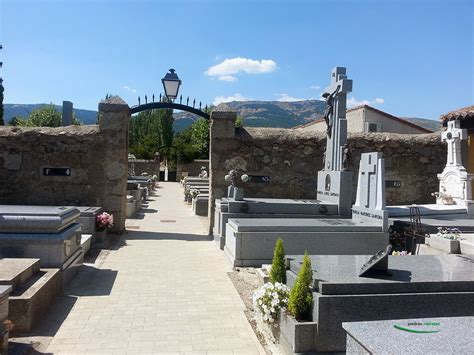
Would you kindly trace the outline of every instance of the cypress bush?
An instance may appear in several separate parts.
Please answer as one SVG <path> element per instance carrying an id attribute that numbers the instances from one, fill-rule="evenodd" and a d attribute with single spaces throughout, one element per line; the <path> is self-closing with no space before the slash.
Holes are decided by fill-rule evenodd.
<path id="1" fill-rule="evenodd" d="M 269 278 L 270 278 L 270 282 L 274 283 L 279 282 L 285 285 L 286 281 L 286 277 L 285 258 L 285 253 L 283 245 L 283 242 L 281 238 L 279 238 L 275 245 L 274 253 Z"/>
<path id="2" fill-rule="evenodd" d="M 313 299 L 311 289 L 312 277 L 311 260 L 306 250 L 305 253 L 301 268 L 298 274 L 294 285 L 290 292 L 288 306 L 288 310 L 297 320 L 311 320 L 312 302 Z"/>

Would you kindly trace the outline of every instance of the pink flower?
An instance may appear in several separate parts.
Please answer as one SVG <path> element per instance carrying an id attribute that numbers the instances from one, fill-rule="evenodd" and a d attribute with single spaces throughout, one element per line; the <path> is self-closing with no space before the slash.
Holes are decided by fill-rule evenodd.
<path id="1" fill-rule="evenodd" d="M 104 212 L 96 216 L 96 222 L 97 228 L 102 229 L 108 228 L 110 229 L 113 225 L 113 216 L 106 212 Z"/>

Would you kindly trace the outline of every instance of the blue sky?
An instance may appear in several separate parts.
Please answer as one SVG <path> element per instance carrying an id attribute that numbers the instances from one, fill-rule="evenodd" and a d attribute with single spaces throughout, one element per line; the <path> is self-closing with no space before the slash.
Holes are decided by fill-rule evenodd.
<path id="1" fill-rule="evenodd" d="M 76 108 L 97 109 L 98 101 L 108 93 L 119 95 L 131 105 L 137 104 L 137 96 L 162 92 L 161 79 L 169 68 L 175 68 L 183 82 L 181 93 L 185 96 L 190 95 L 205 104 L 231 99 L 282 100 L 317 98 L 329 83 L 332 66 L 346 66 L 349 78 L 354 81 L 350 104 L 367 103 L 395 115 L 438 119 L 439 115 L 474 103 L 473 72 L 474 45 L 473 40 L 473 0 L 417 0 L 261 1 L 188 1 L 52 0 L 46 1 L 0 0 L 0 42 L 5 48 L 0 52 L 6 103 L 32 103 L 73 101 Z"/>

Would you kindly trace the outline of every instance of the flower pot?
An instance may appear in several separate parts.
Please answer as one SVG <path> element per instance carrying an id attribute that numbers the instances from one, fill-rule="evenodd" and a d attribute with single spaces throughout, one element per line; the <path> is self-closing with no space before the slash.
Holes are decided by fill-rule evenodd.
<path id="1" fill-rule="evenodd" d="M 427 240 L 430 246 L 431 247 L 435 249 L 439 250 L 452 254 L 459 254 L 460 252 L 460 241 L 458 240 L 447 239 L 436 235 L 431 235 Z"/>
<path id="2" fill-rule="evenodd" d="M 295 353 L 316 351 L 317 322 L 301 322 L 297 320 L 292 316 L 285 312 L 280 314 L 279 325 L 279 340 L 282 347 Z"/>
<path id="3" fill-rule="evenodd" d="M 99 244 L 104 243 L 107 237 L 107 230 L 105 229 L 101 230 L 96 230 L 94 238 L 94 243 Z"/>

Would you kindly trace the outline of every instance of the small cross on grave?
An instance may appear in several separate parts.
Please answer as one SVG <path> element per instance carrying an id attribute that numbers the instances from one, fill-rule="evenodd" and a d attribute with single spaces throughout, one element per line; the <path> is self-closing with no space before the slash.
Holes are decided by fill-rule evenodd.
<path id="1" fill-rule="evenodd" d="M 461 149 L 461 140 L 467 140 L 467 129 L 460 129 L 460 121 L 449 121 L 448 126 L 446 131 L 442 133 L 442 141 L 446 141 L 448 146 L 447 159 L 447 166 L 462 166 Z"/>
<path id="2" fill-rule="evenodd" d="M 361 207 L 371 208 L 375 208 L 376 195 L 375 197 L 376 189 L 376 179 L 377 159 L 373 159 L 374 156 L 371 154 L 363 154 L 361 157 L 360 171 L 361 199 L 359 202 Z M 373 201 L 370 200 L 373 199 Z"/>

